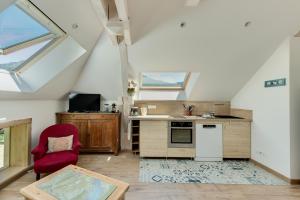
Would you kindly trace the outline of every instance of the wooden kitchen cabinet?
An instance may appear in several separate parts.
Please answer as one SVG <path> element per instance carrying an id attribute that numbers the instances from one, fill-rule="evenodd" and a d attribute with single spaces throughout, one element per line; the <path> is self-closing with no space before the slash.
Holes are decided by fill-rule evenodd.
<path id="1" fill-rule="evenodd" d="M 238 122 L 230 121 L 223 124 L 223 157 L 226 158 L 242 158 L 249 159 L 251 155 L 251 123 L 249 122 Z"/>
<path id="2" fill-rule="evenodd" d="M 168 122 L 166 121 L 140 121 L 140 156 L 143 157 L 167 157 L 167 153 L 168 149 L 167 145 L 168 129 Z"/>
<path id="3" fill-rule="evenodd" d="M 79 138 L 81 145 L 80 152 L 112 152 L 117 155 L 119 151 L 120 145 L 120 114 L 118 113 L 113 114 L 97 113 L 57 113 L 57 123 L 67 123 L 72 124 L 78 128 L 79 134 Z"/>

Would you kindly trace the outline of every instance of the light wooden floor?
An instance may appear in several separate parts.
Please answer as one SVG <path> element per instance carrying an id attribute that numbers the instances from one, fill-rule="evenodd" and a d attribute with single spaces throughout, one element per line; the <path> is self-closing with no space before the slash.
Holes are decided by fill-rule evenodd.
<path id="1" fill-rule="evenodd" d="M 121 153 L 119 156 L 115 156 L 107 154 L 101 155 L 81 155 L 78 165 L 83 167 L 130 183 L 130 187 L 125 198 L 127 200 L 148 200 L 152 199 L 159 200 L 189 200 L 193 199 L 214 200 L 296 200 L 300 200 L 300 186 L 272 186 L 250 185 L 225 185 L 203 184 L 152 184 L 140 183 L 138 182 L 139 168 L 139 160 L 137 156 L 134 156 L 130 153 Z M 18 193 L 19 189 L 31 183 L 35 180 L 35 176 L 33 172 L 30 172 L 25 175 L 7 187 L 0 191 L 0 200 L 23 200 L 23 197 Z"/>

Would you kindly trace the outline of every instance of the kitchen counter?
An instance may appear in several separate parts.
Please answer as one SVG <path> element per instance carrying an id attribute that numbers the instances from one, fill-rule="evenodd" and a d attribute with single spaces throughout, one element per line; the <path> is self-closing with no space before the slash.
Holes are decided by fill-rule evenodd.
<path id="1" fill-rule="evenodd" d="M 129 116 L 129 120 L 147 120 L 151 121 L 152 120 L 157 121 L 157 120 L 176 121 L 191 121 L 210 122 L 226 122 L 230 121 L 243 122 L 249 122 L 253 121 L 249 119 L 229 118 L 205 118 L 198 116 L 180 116 L 162 115 L 149 115 L 143 116 L 139 115 L 141 116 Z"/>

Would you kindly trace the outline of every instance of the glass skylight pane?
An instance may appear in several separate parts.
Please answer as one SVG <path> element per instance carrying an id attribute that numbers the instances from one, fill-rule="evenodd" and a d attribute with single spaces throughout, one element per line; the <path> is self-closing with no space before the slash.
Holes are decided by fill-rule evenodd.
<path id="1" fill-rule="evenodd" d="M 13 71 L 23 64 L 23 63 L 29 59 L 35 54 L 38 52 L 49 43 L 53 40 L 51 39 L 46 41 L 45 41 L 31 46 L 27 48 L 22 49 L 14 52 L 7 55 L 0 55 L 0 69 L 3 69 L 7 71 Z"/>
<path id="2" fill-rule="evenodd" d="M 186 72 L 150 72 L 148 73 L 142 73 L 142 87 L 156 87 L 161 88 L 159 87 L 166 88 L 182 88 L 184 87 L 187 74 Z"/>
<path id="3" fill-rule="evenodd" d="M 48 29 L 42 25 L 21 9 L 15 5 L 12 5 L 0 13 L 0 49 L 5 49 L 14 45 L 35 39 L 50 33 Z"/>

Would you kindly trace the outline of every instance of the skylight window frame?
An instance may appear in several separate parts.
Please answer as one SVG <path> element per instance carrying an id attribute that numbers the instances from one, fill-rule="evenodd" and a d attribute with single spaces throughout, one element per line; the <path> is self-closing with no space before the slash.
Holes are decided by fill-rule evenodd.
<path id="1" fill-rule="evenodd" d="M 16 44 L 0 50 L 0 54 L 4 55 L 33 45 L 47 40 L 52 38 L 52 39 L 65 35 L 65 32 L 47 16 L 44 13 L 28 0 L 19 0 L 15 2 L 15 5 L 24 12 L 35 21 L 48 29 L 50 33 L 33 39 Z"/>
<path id="2" fill-rule="evenodd" d="M 186 73 L 184 80 L 184 83 L 182 87 L 170 86 L 166 87 L 162 86 L 143 86 L 143 73 L 173 73 L 171 72 L 163 71 L 165 72 L 141 72 L 139 77 L 140 81 L 139 82 L 140 84 L 139 89 L 142 90 L 153 90 L 157 91 L 162 90 L 167 91 L 165 90 L 174 91 L 181 91 L 185 90 L 189 80 L 191 73 L 189 72 L 184 72 L 182 73 Z"/>
<path id="3" fill-rule="evenodd" d="M 27 69 L 35 62 L 45 55 L 52 49 L 61 42 L 67 37 L 66 32 L 61 28 L 54 22 L 45 14 L 41 10 L 28 0 L 19 0 L 13 3 L 30 17 L 38 23 L 45 27 L 49 30 L 49 34 L 46 34 L 36 38 L 13 45 L 4 49 L 0 49 L 0 55 L 6 55 L 14 52 L 43 42 L 52 39 L 52 41 L 48 44 L 35 53 L 28 59 L 17 68 L 9 72 L 14 73 L 21 73 Z"/>

